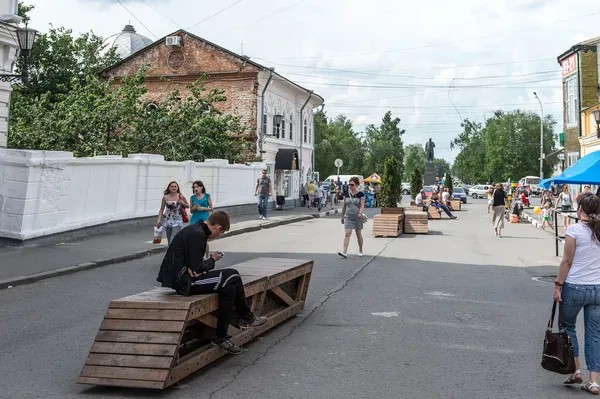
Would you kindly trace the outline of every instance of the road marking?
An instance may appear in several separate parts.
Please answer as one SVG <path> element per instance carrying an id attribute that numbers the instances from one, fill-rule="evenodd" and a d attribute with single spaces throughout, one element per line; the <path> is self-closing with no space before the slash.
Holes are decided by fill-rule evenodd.
<path id="1" fill-rule="evenodd" d="M 427 295 L 442 297 L 455 297 L 455 295 L 450 293 L 447 293 L 439 291 L 435 291 L 431 292 L 424 293 Z"/>
<path id="2" fill-rule="evenodd" d="M 398 312 L 373 312 L 375 313 L 370 313 L 375 316 L 380 316 L 388 318 L 391 317 L 396 317 L 398 316 Z"/>
<path id="3" fill-rule="evenodd" d="M 428 326 L 444 327 L 461 328 L 469 328 L 479 330 L 492 331 L 496 331 L 499 329 L 493 326 L 489 326 L 478 324 L 471 324 L 448 322 L 444 322 L 432 321 L 417 319 L 406 319 L 405 321 L 410 323 L 423 325 Z"/>
<path id="4" fill-rule="evenodd" d="M 442 343 L 437 345 L 440 347 L 445 349 L 460 350 L 462 351 L 466 350 L 478 352 L 499 354 L 506 355 L 523 354 L 523 352 L 519 350 L 504 348 L 496 348 L 476 346 L 467 345 L 451 344 Z"/>

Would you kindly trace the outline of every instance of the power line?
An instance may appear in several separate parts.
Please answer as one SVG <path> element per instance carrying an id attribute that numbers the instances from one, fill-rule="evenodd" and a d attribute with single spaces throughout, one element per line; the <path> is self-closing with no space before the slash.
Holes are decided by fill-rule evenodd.
<path id="1" fill-rule="evenodd" d="M 415 109 L 419 108 L 436 109 L 444 109 L 450 111 L 454 108 L 450 106 L 404 106 L 382 105 L 351 105 L 349 106 L 342 103 L 326 103 L 326 108 L 380 108 L 403 109 Z M 532 104 L 537 104 L 537 102 L 524 102 L 520 103 L 489 104 L 473 105 L 461 106 L 461 108 L 469 108 L 492 107 L 517 106 L 522 106 Z M 562 104 L 562 100 L 557 102 L 546 102 L 543 104 Z"/>
<path id="2" fill-rule="evenodd" d="M 117 0 L 118 2 L 131 16 L 153 36 L 157 39 L 158 39 L 158 36 L 157 36 L 145 25 L 123 4 L 121 0 Z"/>
<path id="3" fill-rule="evenodd" d="M 273 16 L 281 13 L 291 8 L 304 1 L 305 0 L 300 0 L 286 7 L 280 9 L 266 16 L 252 22 L 244 26 L 240 27 L 221 33 L 217 34 L 220 35 L 226 35 L 232 32 L 243 29 L 249 26 L 262 21 Z"/>
<path id="4" fill-rule="evenodd" d="M 194 27 L 216 16 L 229 9 L 238 4 L 244 0 L 237 0 L 237 1 L 228 6 L 213 14 L 202 20 L 187 28 L 186 30 L 189 30 Z"/>
<path id="5" fill-rule="evenodd" d="M 141 0 L 146 6 L 150 8 L 157 13 L 162 16 L 169 21 L 180 28 L 182 28 L 182 26 L 155 8 L 149 4 L 144 0 Z"/>
<path id="6" fill-rule="evenodd" d="M 527 27 L 505 32 L 475 37 L 471 37 L 452 41 L 437 43 L 421 46 L 398 49 L 373 52 L 363 52 L 351 54 L 344 54 L 328 56 L 295 57 L 274 57 L 271 59 L 284 60 L 320 59 L 353 57 L 365 55 L 386 54 L 407 51 L 419 49 L 435 47 L 459 43 L 467 41 L 496 37 L 518 32 L 535 29 L 546 26 L 567 22 L 578 19 L 592 16 L 600 14 L 600 10 L 595 12 L 586 14 L 538 25 Z"/>

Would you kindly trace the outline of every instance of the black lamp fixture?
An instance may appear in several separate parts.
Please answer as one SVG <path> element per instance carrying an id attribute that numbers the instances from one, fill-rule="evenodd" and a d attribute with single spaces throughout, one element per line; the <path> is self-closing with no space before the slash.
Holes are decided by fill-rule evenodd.
<path id="1" fill-rule="evenodd" d="M 29 76 L 28 59 L 38 32 L 37 30 L 31 29 L 26 24 L 25 28 L 16 28 L 17 41 L 19 48 L 19 55 L 23 60 L 22 75 L 8 74 L 0 74 L 0 82 L 13 82 L 19 80 L 27 84 Z"/>
<path id="2" fill-rule="evenodd" d="M 596 134 L 597 138 L 600 138 L 600 109 L 597 109 L 593 111 L 593 114 L 595 119 L 597 131 Z"/>
<path id="3" fill-rule="evenodd" d="M 283 118 L 283 116 L 279 114 L 275 114 L 277 115 L 274 115 L 274 124 L 276 125 L 277 133 L 277 138 L 279 138 L 280 128 Z"/>

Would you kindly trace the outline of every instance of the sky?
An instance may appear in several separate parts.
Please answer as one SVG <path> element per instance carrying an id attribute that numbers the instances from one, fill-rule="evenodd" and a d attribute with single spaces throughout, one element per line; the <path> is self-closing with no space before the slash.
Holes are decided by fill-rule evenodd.
<path id="1" fill-rule="evenodd" d="M 405 144 L 424 144 L 431 137 L 436 144 L 436 156 L 452 162 L 458 151 L 450 149 L 450 142 L 460 131 L 461 118 L 482 121 L 496 109 L 522 109 L 540 113 L 540 106 L 532 93 L 537 91 L 546 114 L 551 113 L 557 121 L 556 132 L 562 132 L 562 106 L 561 71 L 556 57 L 578 42 L 600 35 L 600 4 L 587 0 L 456 0 L 452 1 L 342 0 L 57 0 L 24 0 L 36 7 L 31 13 L 30 26 L 43 32 L 51 26 L 71 28 L 76 34 L 91 31 L 103 37 L 119 32 L 130 21 L 138 32 L 154 40 L 181 28 L 238 53 L 243 53 L 303 86 L 312 89 L 325 99 L 325 110 L 330 118 L 342 113 L 353 121 L 356 131 L 362 131 L 368 123 L 378 124 L 388 109 L 401 120 Z"/>

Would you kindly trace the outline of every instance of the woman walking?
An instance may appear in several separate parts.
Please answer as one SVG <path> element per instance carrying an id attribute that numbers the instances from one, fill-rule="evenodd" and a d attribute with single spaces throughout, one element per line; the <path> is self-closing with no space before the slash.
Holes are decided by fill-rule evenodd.
<path id="1" fill-rule="evenodd" d="M 569 227 L 570 222 L 570 218 L 568 216 L 568 212 L 571 211 L 573 202 L 571 193 L 568 191 L 568 187 L 566 184 L 562 186 L 562 191 L 558 197 L 556 203 L 556 208 L 560 207 L 560 208 L 563 213 L 563 223 L 565 228 Z"/>
<path id="2" fill-rule="evenodd" d="M 581 388 L 594 395 L 600 395 L 600 387 L 597 382 L 600 371 L 600 221 L 598 217 L 600 213 L 600 197 L 596 196 L 591 193 L 585 193 L 579 196 L 577 214 L 580 222 L 568 227 L 566 231 L 563 255 L 554 289 L 554 300 L 563 303 L 563 316 L 565 328 L 572 342 L 576 366 L 577 370 L 565 379 L 564 384 L 582 384 Z M 576 318 L 583 307 L 584 315 L 585 349 L 585 358 L 587 369 L 589 373 L 588 380 L 584 385 L 580 367 L 578 339 L 576 333 Z"/>
<path id="3" fill-rule="evenodd" d="M 495 186 L 495 190 L 493 192 L 491 202 L 492 200 L 492 206 L 493 216 L 492 223 L 494 227 L 496 236 L 501 238 L 501 231 L 504 227 L 504 217 L 506 202 L 506 195 L 503 184 L 499 183 Z"/>
<path id="4" fill-rule="evenodd" d="M 354 231 L 356 235 L 359 248 L 358 257 L 363 256 L 363 244 L 364 240 L 362 235 L 363 223 L 363 213 L 365 205 L 365 196 L 363 192 L 359 191 L 359 185 L 360 183 L 358 177 L 352 177 L 349 182 L 349 197 L 344 198 L 341 219 L 341 223 L 344 224 L 345 234 L 343 244 L 343 251 L 337 253 L 343 258 L 347 258 L 347 253 L 352 231 Z"/>
<path id="5" fill-rule="evenodd" d="M 194 194 L 190 199 L 191 208 L 190 209 L 192 216 L 190 220 L 190 224 L 194 224 L 200 221 L 206 221 L 209 216 L 209 212 L 212 212 L 213 210 L 212 200 L 210 194 L 207 193 L 202 181 L 195 181 L 192 186 Z"/>
<path id="6" fill-rule="evenodd" d="M 170 245 L 172 236 L 173 237 L 182 229 L 184 224 L 182 214 L 189 206 L 187 201 L 180 191 L 178 183 L 172 180 L 164 191 L 156 227 L 164 227 L 166 232 L 168 244 Z"/>

